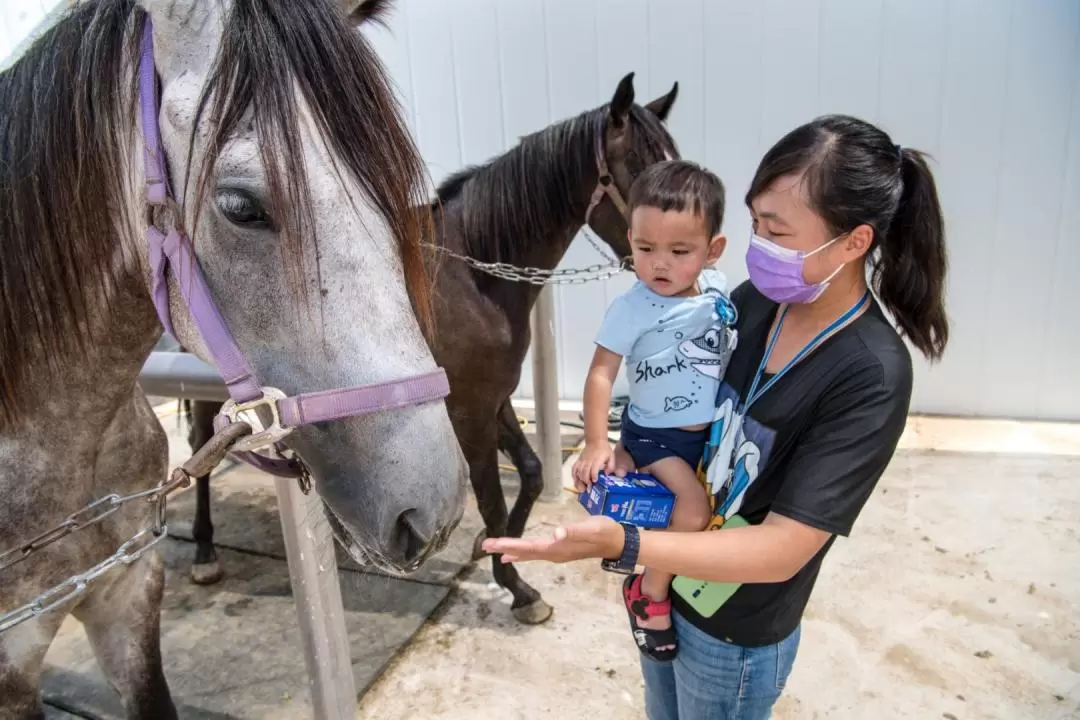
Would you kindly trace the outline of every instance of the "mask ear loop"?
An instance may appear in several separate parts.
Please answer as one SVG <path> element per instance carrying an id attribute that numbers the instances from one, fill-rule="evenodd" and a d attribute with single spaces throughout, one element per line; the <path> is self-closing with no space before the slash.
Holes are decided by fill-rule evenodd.
<path id="1" fill-rule="evenodd" d="M 813 302 L 824 293 L 830 283 L 848 263 L 845 262 L 840 265 L 827 277 L 823 280 L 817 283 L 818 291 L 815 295 L 809 302 Z M 842 233 L 818 248 L 802 256 L 803 260 L 825 249 L 849 233 Z"/>

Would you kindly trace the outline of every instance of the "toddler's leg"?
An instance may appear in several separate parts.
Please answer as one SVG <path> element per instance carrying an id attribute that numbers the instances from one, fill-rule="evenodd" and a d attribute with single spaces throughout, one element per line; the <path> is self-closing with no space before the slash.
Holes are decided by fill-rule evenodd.
<path id="1" fill-rule="evenodd" d="M 706 527 L 710 519 L 710 504 L 705 488 L 699 481 L 695 471 L 680 457 L 666 457 L 655 462 L 641 471 L 652 475 L 676 495 L 676 500 L 669 529 L 676 531 L 700 531 Z M 645 567 L 641 582 L 641 592 L 654 601 L 659 602 L 666 600 L 673 575 Z M 659 630 L 671 628 L 670 615 L 659 615 L 639 622 L 642 627 Z"/>

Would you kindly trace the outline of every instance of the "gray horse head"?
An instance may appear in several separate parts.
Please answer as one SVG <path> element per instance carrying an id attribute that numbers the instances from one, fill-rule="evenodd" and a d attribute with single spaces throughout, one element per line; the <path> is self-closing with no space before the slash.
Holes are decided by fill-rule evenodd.
<path id="1" fill-rule="evenodd" d="M 290 3 L 267 3 L 269 10 L 238 0 L 226 9 L 217 3 L 141 0 L 154 21 L 154 44 L 163 92 L 159 121 L 175 188 L 185 188 L 186 221 L 214 295 L 241 348 L 262 382 L 290 394 L 404 378 L 435 368 L 408 291 L 422 292 L 427 281 L 416 249 L 423 217 L 414 211 L 422 192 L 420 165 L 374 53 L 356 33 L 295 33 L 296 14 L 305 12 Z M 298 428 L 285 442 L 308 464 L 338 536 L 353 555 L 391 569 L 412 566 L 442 544 L 461 514 L 466 470 L 443 403 Z M 171 293 L 178 340 L 205 358 L 205 349 L 175 291 Z"/>
<path id="2" fill-rule="evenodd" d="M 145 13 L 152 19 L 154 55 L 161 96 L 158 118 L 171 187 L 216 304 L 260 382 L 291 395 L 396 380 L 436 369 L 422 327 L 427 321 L 429 285 L 419 242 L 425 226 L 423 168 L 377 57 L 353 24 L 369 16 L 373 5 L 347 16 L 328 0 L 104 0 L 72 10 L 90 17 L 83 23 L 67 23 L 31 53 L 77 58 L 87 77 L 48 76 L 61 62 L 24 62 L 0 88 L 8 102 L 30 103 L 35 118 L 53 116 L 51 129 L 8 119 L 9 141 L 21 141 L 35 169 L 16 169 L 26 181 L 11 190 L 11 212 L 0 217 L 5 295 L 0 314 L 3 373 L 0 377 L 0 435 L 51 401 L 79 413 L 87 434 L 103 421 L 83 399 L 115 382 L 130 388 L 139 365 L 161 330 L 150 304 L 142 146 L 133 87 L 135 48 Z M 337 536 L 353 557 L 393 571 L 413 568 L 444 543 L 462 514 L 467 470 L 443 402 L 432 403 L 298 428 L 285 440 L 309 468 Z M 170 282 L 171 313 L 178 341 L 201 358 L 212 361 L 174 282 Z M 88 345 L 108 347 L 110 360 L 94 370 L 96 384 L 58 390 L 64 373 L 97 361 L 76 351 Z M 19 73 L 46 73 L 56 99 L 32 95 L 40 80 Z M 77 26 L 83 37 L 65 37 Z"/>

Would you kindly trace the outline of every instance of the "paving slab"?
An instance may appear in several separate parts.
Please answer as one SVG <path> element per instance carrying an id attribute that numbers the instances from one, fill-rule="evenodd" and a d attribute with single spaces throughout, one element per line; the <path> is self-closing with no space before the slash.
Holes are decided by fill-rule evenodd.
<path id="1" fill-rule="evenodd" d="M 285 561 L 222 550 L 231 571 L 216 586 L 200 587 L 189 582 L 186 575 L 189 544 L 168 539 L 162 546 L 168 574 L 162 621 L 162 651 L 166 674 L 181 717 L 203 720 L 230 718 L 310 717 L 311 713 L 300 634 Z M 447 587 L 344 570 L 339 573 L 357 691 L 362 693 L 396 652 L 407 642 L 448 594 Z M 69 616 L 49 652 L 43 685 L 46 702 L 103 720 L 120 720 L 124 716 L 118 699 L 102 677 L 80 624 Z"/>

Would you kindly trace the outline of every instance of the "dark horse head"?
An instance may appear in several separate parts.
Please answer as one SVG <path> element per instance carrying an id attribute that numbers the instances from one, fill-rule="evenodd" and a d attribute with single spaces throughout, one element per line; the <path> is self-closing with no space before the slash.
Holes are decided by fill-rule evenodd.
<path id="1" fill-rule="evenodd" d="M 679 157 L 677 146 L 664 124 L 677 97 L 678 83 L 666 94 L 642 106 L 634 103 L 633 72 L 621 79 L 610 102 L 523 137 L 516 147 L 482 165 L 468 167 L 448 177 L 439 187 L 436 208 L 440 227 L 439 242 L 445 246 L 459 246 L 475 259 L 488 262 L 501 262 L 550 268 L 558 263 L 572 238 L 585 222 L 621 257 L 629 256 L 628 222 L 621 204 L 636 176 L 653 163 Z M 606 185 L 610 192 L 595 192 Z"/>

